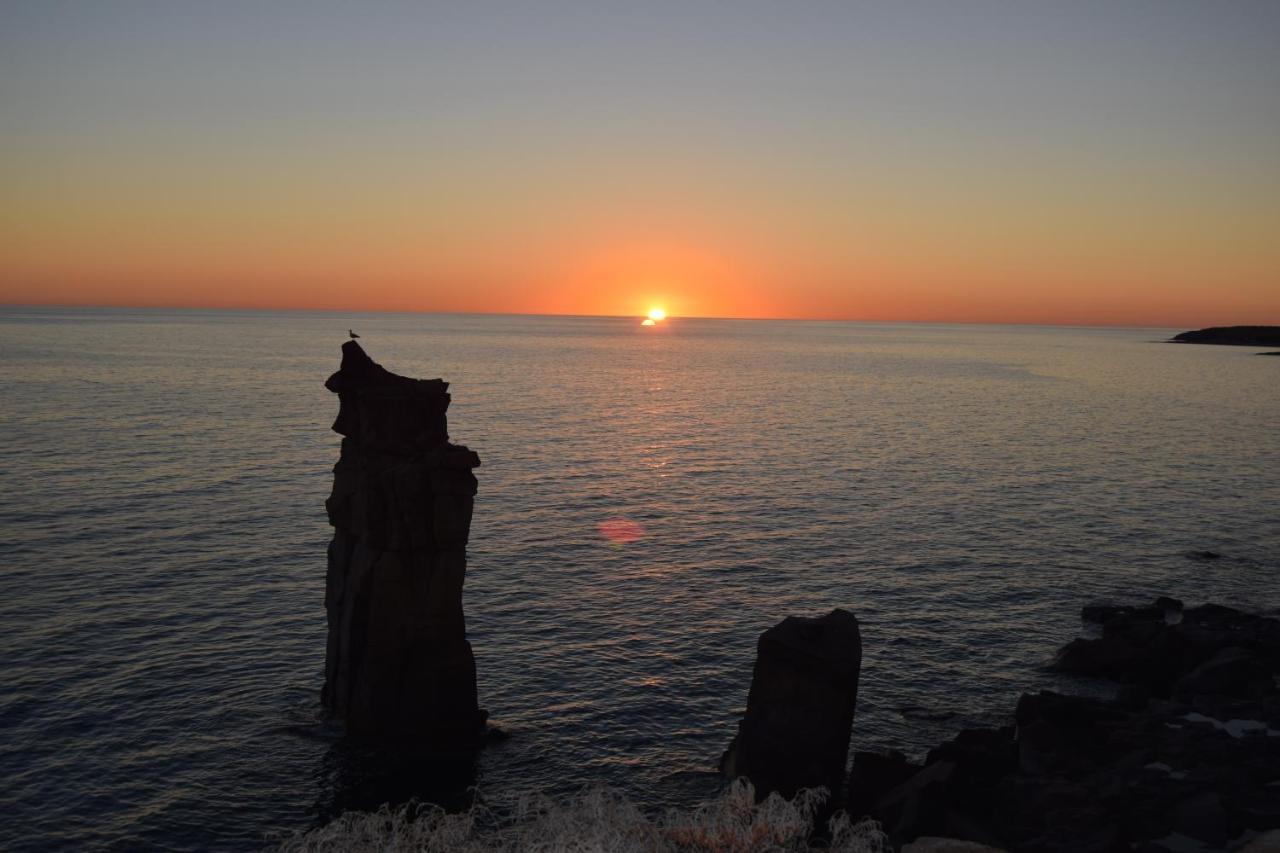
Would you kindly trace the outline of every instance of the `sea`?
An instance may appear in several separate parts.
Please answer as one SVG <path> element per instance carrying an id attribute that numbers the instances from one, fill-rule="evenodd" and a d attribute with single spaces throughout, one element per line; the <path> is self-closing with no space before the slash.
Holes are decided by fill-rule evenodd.
<path id="1" fill-rule="evenodd" d="M 1248 348 L 1162 344 L 1176 330 L 678 319 L 642 328 L 639 318 L 8 308 L 0 309 L 0 842 L 3 850 L 257 850 L 347 812 L 415 798 L 457 804 L 468 787 L 495 801 L 530 791 L 558 797 L 603 784 L 651 810 L 691 804 L 717 790 L 716 766 L 745 706 L 758 635 L 784 618 L 847 608 L 861 621 L 863 656 L 853 748 L 901 750 L 915 758 L 966 726 L 1007 724 L 1017 695 L 1030 690 L 1105 690 L 1044 671 L 1057 648 L 1081 632 L 1080 607 L 1089 601 L 1148 602 L 1161 594 L 1276 613 L 1280 601 L 1280 361 Z M 331 431 L 338 399 L 323 388 L 351 328 L 374 359 L 396 373 L 451 382 L 450 437 L 481 455 L 464 602 L 483 706 L 506 734 L 464 769 L 348 744 L 321 713 L 328 491 L 340 437 Z"/>

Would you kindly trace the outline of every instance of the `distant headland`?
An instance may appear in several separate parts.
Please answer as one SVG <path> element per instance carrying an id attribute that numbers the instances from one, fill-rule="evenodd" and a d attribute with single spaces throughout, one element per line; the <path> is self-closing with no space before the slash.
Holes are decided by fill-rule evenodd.
<path id="1" fill-rule="evenodd" d="M 1193 331 L 1187 331 L 1176 335 L 1167 342 L 1180 343 L 1232 345 L 1255 347 L 1280 347 L 1280 326 L 1226 326 L 1224 327 L 1211 327 Z"/>

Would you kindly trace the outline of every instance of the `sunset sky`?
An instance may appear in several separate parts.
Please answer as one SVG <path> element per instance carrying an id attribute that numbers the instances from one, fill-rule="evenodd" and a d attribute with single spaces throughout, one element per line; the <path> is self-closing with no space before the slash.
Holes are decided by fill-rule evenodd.
<path id="1" fill-rule="evenodd" d="M 5 2 L 0 11 L 0 303 L 244 307 L 642 315 L 655 305 L 674 315 L 1183 326 L 1280 322 L 1280 2 L 790 2 L 100 3 Z"/>

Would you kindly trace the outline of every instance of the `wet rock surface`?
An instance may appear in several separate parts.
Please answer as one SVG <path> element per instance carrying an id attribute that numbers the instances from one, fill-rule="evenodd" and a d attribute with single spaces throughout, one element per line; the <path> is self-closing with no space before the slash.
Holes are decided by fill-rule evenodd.
<path id="1" fill-rule="evenodd" d="M 335 534 L 329 547 L 325 602 L 329 626 L 322 702 L 354 736 L 447 750 L 469 748 L 484 729 L 485 714 L 477 704 L 474 656 L 466 637 L 461 598 L 476 480 L 472 472 L 481 463 L 475 452 L 448 442 L 446 412 L 450 399 L 445 381 L 414 379 L 393 374 L 371 360 L 355 340 L 344 344 L 341 369 L 327 380 L 326 387 L 339 396 L 340 410 L 333 429 L 344 436 L 326 509 Z"/>
<path id="2" fill-rule="evenodd" d="M 1113 701 L 1045 692 L 1024 695 L 1016 705 L 1014 727 L 966 730 L 931 751 L 921 768 L 899 754 L 856 752 L 844 800 L 848 812 L 880 819 L 897 847 L 922 837 L 942 837 L 1015 851 L 1234 850 L 1280 825 L 1280 698 L 1275 689 L 1280 668 L 1280 621 L 1216 605 L 1184 609 L 1176 599 L 1162 598 L 1150 606 L 1091 605 L 1083 610 L 1084 619 L 1101 624 L 1102 637 L 1069 642 L 1053 665 L 1060 670 L 1109 678 L 1126 684 Z"/>
<path id="3" fill-rule="evenodd" d="M 745 714 L 735 737 L 721 759 L 721 771 L 731 778 L 748 776 L 761 798 L 774 791 L 791 798 L 799 789 L 822 786 L 833 792 L 842 787 L 855 708 L 861 660 L 861 641 L 857 619 L 848 611 L 837 609 L 820 618 L 789 617 L 761 635 Z"/>

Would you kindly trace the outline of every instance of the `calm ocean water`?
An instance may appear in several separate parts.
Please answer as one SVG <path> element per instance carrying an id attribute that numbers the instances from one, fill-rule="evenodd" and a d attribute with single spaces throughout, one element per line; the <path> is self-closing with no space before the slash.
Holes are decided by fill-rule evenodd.
<path id="1" fill-rule="evenodd" d="M 561 793 L 603 781 L 652 806 L 691 801 L 715 788 L 714 767 L 744 705 L 757 634 L 786 616 L 850 607 L 863 623 L 864 659 L 854 745 L 920 751 L 968 724 L 1002 721 L 1019 691 L 1069 684 L 1037 670 L 1079 627 L 1079 605 L 1092 598 L 1143 600 L 1162 594 L 1273 610 L 1280 604 L 1280 361 L 1243 348 L 1155 345 L 1173 331 L 678 320 L 654 330 L 625 319 L 7 309 L 0 309 L 0 579 L 0 848 L 259 849 L 268 834 L 308 828 L 337 811 L 410 794 L 447 796 L 431 766 L 398 765 L 350 750 L 317 723 L 325 628 L 322 604 L 327 528 L 323 508 L 339 438 L 329 430 L 338 401 L 322 387 L 351 325 L 376 361 L 397 372 L 452 382 L 451 435 L 482 455 L 465 600 L 483 704 L 513 738 L 482 753 L 473 780 L 488 795 L 535 789 Z M 611 545 L 599 525 L 620 518 L 643 528 L 637 541 Z M 1190 549 L 1221 552 L 1217 561 L 1189 560 Z"/>

